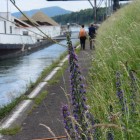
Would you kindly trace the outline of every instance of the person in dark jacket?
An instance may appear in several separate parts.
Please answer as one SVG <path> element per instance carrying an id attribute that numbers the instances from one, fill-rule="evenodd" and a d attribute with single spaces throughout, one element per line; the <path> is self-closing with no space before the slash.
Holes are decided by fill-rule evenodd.
<path id="1" fill-rule="evenodd" d="M 95 25 L 91 24 L 91 26 L 89 28 L 89 33 L 87 34 L 89 34 L 90 48 L 91 50 L 94 46 L 93 45 L 93 41 L 95 37 L 96 33 L 96 29 Z"/>

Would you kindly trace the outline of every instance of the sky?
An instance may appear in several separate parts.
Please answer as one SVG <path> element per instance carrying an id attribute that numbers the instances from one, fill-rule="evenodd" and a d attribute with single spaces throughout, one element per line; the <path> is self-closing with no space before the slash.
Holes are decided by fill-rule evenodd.
<path id="1" fill-rule="evenodd" d="M 83 0 L 79 1 L 54 1 L 54 2 L 43 0 L 15 0 L 16 5 L 23 11 L 27 11 L 29 10 L 42 8 L 47 7 L 58 6 L 64 9 L 72 11 L 80 11 L 82 9 L 92 8 L 89 2 L 87 1 L 89 0 L 81 1 Z M 8 1 L 8 11 L 13 12 L 17 12 L 18 10 L 14 7 L 10 1 L 11 0 L 4 0 L 0 0 L 0 11 L 5 12 L 7 11 L 7 1 Z M 94 6 L 94 1 L 93 0 L 91 1 Z M 98 2 L 101 0 L 97 0 L 97 4 L 98 6 Z M 103 4 L 104 6 L 104 1 Z"/>
<path id="2" fill-rule="evenodd" d="M 39 0 L 12 0 L 16 2 L 15 3 L 22 11 L 26 11 L 34 9 L 38 9 L 48 7 L 57 6 L 67 10 L 74 11 L 79 11 L 83 9 L 92 8 L 91 4 L 87 1 L 89 0 L 69 1 L 55 1 L 51 2 L 53 1 Z M 8 10 L 8 11 L 12 13 L 14 12 L 18 12 L 18 11 L 13 5 L 10 1 L 11 0 L 0 0 L 0 12 L 7 12 L 7 8 Z M 97 0 L 97 8 L 100 4 L 101 1 L 101 4 L 102 2 L 101 7 L 104 7 L 106 5 L 106 1 L 110 1 L 108 0 Z M 94 0 L 91 0 L 92 5 L 94 5 Z M 8 4 L 8 9 L 7 6 L 7 2 Z"/>

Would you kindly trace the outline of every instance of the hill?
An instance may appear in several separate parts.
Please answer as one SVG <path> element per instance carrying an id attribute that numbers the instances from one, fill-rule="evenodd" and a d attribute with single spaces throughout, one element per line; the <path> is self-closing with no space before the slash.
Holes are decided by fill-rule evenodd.
<path id="1" fill-rule="evenodd" d="M 29 11 L 23 11 L 24 13 L 30 17 L 36 13 L 36 12 L 40 11 L 44 13 L 50 17 L 57 16 L 58 15 L 62 15 L 71 13 L 73 11 L 69 11 L 59 7 L 55 6 L 54 7 L 50 7 L 38 9 L 34 9 Z M 20 12 L 14 12 L 16 13 L 12 13 L 12 15 L 18 18 L 22 15 L 21 14 Z"/>
<path id="2" fill-rule="evenodd" d="M 54 16 L 53 19 L 58 23 L 64 25 L 67 23 L 71 23 L 84 24 L 89 24 L 93 22 L 94 22 L 94 15 L 93 10 L 94 9 L 91 8 L 87 9 L 81 10 L 77 12 L 73 12 L 69 14 L 61 15 Z M 97 18 L 97 22 L 101 22 L 105 19 L 106 15 L 105 12 L 106 14 L 106 8 L 101 8 L 103 7 L 99 8 L 98 7 Z"/>

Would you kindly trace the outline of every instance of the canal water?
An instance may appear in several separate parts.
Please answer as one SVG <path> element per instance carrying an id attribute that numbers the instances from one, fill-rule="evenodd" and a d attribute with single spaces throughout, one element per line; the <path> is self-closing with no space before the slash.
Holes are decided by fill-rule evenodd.
<path id="1" fill-rule="evenodd" d="M 52 44 L 54 45 L 50 45 L 50 46 L 38 51 L 26 56 L 20 57 L 15 59 L 5 60 L 0 62 L 0 107 L 1 107 L 9 103 L 14 99 L 27 91 L 29 85 L 37 80 L 44 68 L 48 67 L 56 60 L 60 57 L 60 55 L 67 51 L 67 47 L 61 46 L 57 44 Z M 78 40 L 77 38 L 72 40 L 74 46 Z M 67 44 L 66 40 L 59 42 L 62 44 Z M 73 36 L 78 36 L 76 32 Z"/>

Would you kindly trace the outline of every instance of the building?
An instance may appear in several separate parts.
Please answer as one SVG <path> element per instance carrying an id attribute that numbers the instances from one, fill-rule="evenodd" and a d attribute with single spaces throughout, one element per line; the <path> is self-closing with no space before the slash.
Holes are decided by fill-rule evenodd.
<path id="1" fill-rule="evenodd" d="M 8 56 L 14 52 L 15 53 L 18 51 L 24 52 L 30 50 L 35 48 L 33 47 L 39 46 L 38 42 L 40 42 L 40 44 L 44 44 L 41 42 L 44 41 L 45 38 L 48 43 L 49 41 L 50 40 L 46 37 L 48 36 L 51 37 L 55 37 L 60 35 L 61 29 L 60 25 L 56 23 L 53 19 L 50 18 L 46 15 L 40 12 L 37 13 L 27 20 L 25 17 L 21 17 L 20 19 L 17 18 L 12 16 L 11 13 L 5 12 L 0 12 L 0 58 L 9 58 L 7 57 L 1 57 L 4 55 L 8 54 Z"/>

